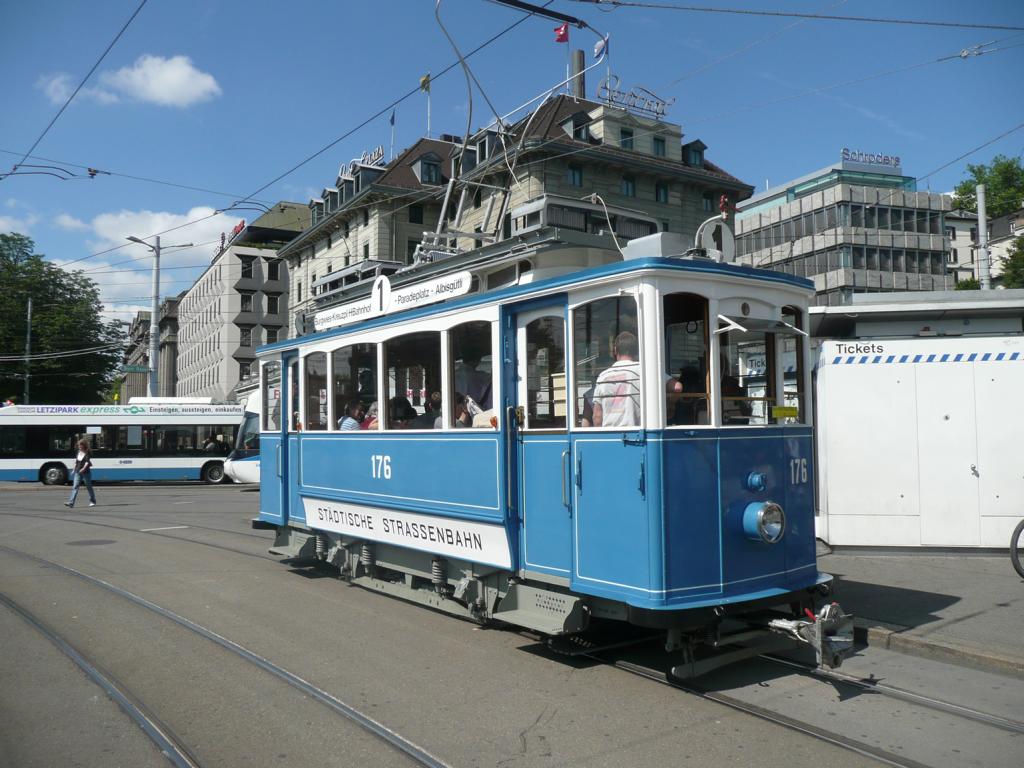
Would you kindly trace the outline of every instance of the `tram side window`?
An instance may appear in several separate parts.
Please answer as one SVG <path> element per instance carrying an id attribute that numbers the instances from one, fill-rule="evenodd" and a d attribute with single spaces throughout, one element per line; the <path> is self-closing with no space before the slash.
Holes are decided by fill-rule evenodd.
<path id="1" fill-rule="evenodd" d="M 721 393 L 722 425 L 764 425 L 772 423 L 771 408 L 775 401 L 774 370 L 775 334 L 758 331 L 741 332 L 734 329 L 720 334 Z M 729 327 L 724 322 L 720 327 Z"/>
<path id="2" fill-rule="evenodd" d="M 263 428 L 267 431 L 277 431 L 281 429 L 281 365 L 277 362 L 267 363 L 262 368 L 262 386 Z"/>
<path id="3" fill-rule="evenodd" d="M 291 361 L 288 366 L 289 408 L 288 412 L 290 416 L 289 427 L 289 432 L 297 432 L 302 430 L 302 424 L 300 412 L 299 385 L 299 376 L 298 361 Z"/>
<path id="4" fill-rule="evenodd" d="M 440 332 L 420 332 L 389 339 L 384 346 L 386 384 L 385 425 L 387 429 L 429 429 L 440 428 L 443 405 L 441 391 L 441 355 Z"/>
<path id="5" fill-rule="evenodd" d="M 358 344 L 340 348 L 332 353 L 333 376 L 331 390 L 337 428 L 346 431 L 361 429 L 377 429 L 377 350 L 375 344 Z M 359 410 L 352 406 L 357 402 L 361 410 L 361 418 Z"/>
<path id="6" fill-rule="evenodd" d="M 686 425 L 705 425 L 710 423 L 710 391 L 708 373 L 708 354 L 709 346 L 707 321 L 708 305 L 707 298 L 692 294 L 678 293 L 664 296 L 664 331 L 667 375 L 678 384 L 666 388 L 666 421 L 669 426 Z"/>
<path id="7" fill-rule="evenodd" d="M 319 431 L 327 429 L 328 392 L 327 387 L 327 358 L 325 352 L 317 352 L 307 355 L 304 359 L 306 405 L 303 424 L 306 430 Z"/>
<path id="8" fill-rule="evenodd" d="M 450 378 L 452 391 L 449 396 L 452 408 L 442 408 L 443 426 L 457 428 L 472 427 L 483 428 L 490 427 L 493 414 L 493 365 L 491 323 L 484 321 L 472 321 L 452 328 L 448 333 L 451 365 Z"/>
<path id="9" fill-rule="evenodd" d="M 577 427 L 639 427 L 641 420 L 641 375 L 636 301 L 631 297 L 619 296 L 592 301 L 573 310 L 574 338 L 573 360 L 575 379 L 575 422 Z"/>
<path id="10" fill-rule="evenodd" d="M 797 417 L 786 416 L 776 421 L 787 424 L 804 423 L 806 419 L 804 388 L 804 352 L 805 338 L 801 335 L 785 335 L 782 340 L 783 386 L 784 406 L 797 408 Z M 800 330 L 804 329 L 803 314 L 797 307 L 787 306 L 782 309 L 782 320 Z"/>
<path id="11" fill-rule="evenodd" d="M 526 429 L 566 429 L 565 331 L 563 317 L 550 315 L 538 318 L 527 324 L 525 331 L 527 367 L 526 378 Z"/>

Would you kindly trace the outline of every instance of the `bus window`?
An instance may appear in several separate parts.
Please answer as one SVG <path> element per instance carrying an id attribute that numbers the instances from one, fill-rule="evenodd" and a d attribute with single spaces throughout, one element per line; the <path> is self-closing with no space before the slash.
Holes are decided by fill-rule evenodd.
<path id="1" fill-rule="evenodd" d="M 666 375 L 669 383 L 666 389 L 666 421 L 669 426 L 710 424 L 709 405 L 708 356 L 707 299 L 693 294 L 678 293 L 666 295 L 663 302 Z"/>
<path id="2" fill-rule="evenodd" d="M 327 363 L 326 352 L 316 352 L 307 355 L 304 359 L 306 408 L 304 414 L 304 426 L 306 430 L 317 431 L 326 430 L 328 418 Z"/>
<path id="3" fill-rule="evenodd" d="M 9 457 L 26 453 L 26 427 L 22 426 L 10 426 L 6 427 L 0 427 L 0 455 Z"/>
<path id="4" fill-rule="evenodd" d="M 207 454 L 218 454 L 225 455 L 229 453 L 234 444 L 235 426 L 202 425 L 197 427 L 196 445 L 201 452 Z"/>
<path id="5" fill-rule="evenodd" d="M 527 366 L 526 394 L 527 398 L 526 429 L 566 429 L 566 391 L 564 321 L 560 316 L 546 315 L 528 323 L 525 330 Z"/>
<path id="6" fill-rule="evenodd" d="M 433 429 L 439 427 L 443 405 L 441 393 L 441 359 L 440 332 L 420 332 L 405 335 L 386 341 L 384 347 L 386 386 L 385 429 Z"/>
<path id="7" fill-rule="evenodd" d="M 641 381 L 636 300 L 627 295 L 592 301 L 573 310 L 574 333 L 575 423 L 577 427 L 633 427 L 641 424 Z"/>
<path id="8" fill-rule="evenodd" d="M 784 406 L 797 408 L 797 416 L 778 419 L 778 423 L 790 424 L 806 422 L 804 388 L 804 360 L 805 340 L 802 335 L 787 335 L 782 338 L 783 374 L 783 386 Z M 787 306 L 782 308 L 782 320 L 797 329 L 804 330 L 803 314 L 797 307 Z"/>
<path id="9" fill-rule="evenodd" d="M 155 430 L 156 444 L 155 451 L 159 454 L 177 454 L 197 452 L 196 437 L 196 426 L 158 426 Z"/>
<path id="10" fill-rule="evenodd" d="M 745 332 L 734 329 L 720 332 L 721 397 L 722 425 L 764 425 L 772 423 L 770 410 L 775 401 L 775 383 L 774 370 L 775 334 L 752 330 Z M 728 324 L 722 323 L 720 328 L 729 328 Z"/>
<path id="11" fill-rule="evenodd" d="M 271 362 L 262 366 L 262 408 L 264 416 L 263 429 L 267 431 L 276 431 L 281 429 L 280 409 L 281 405 L 281 366 L 279 362 Z"/>
<path id="12" fill-rule="evenodd" d="M 484 321 L 473 321 L 452 328 L 449 332 L 451 370 L 450 377 L 452 392 L 448 395 L 453 408 L 443 408 L 444 423 L 446 427 L 490 427 L 493 410 L 493 384 L 491 323 Z"/>
<path id="13" fill-rule="evenodd" d="M 332 370 L 331 398 L 334 405 L 335 424 L 331 428 L 345 429 L 346 426 L 355 429 L 353 423 L 344 424 L 349 404 L 357 402 L 362 406 L 364 418 L 360 422 L 359 429 L 378 428 L 370 415 L 379 409 L 373 407 L 377 401 L 377 349 L 375 344 L 356 344 L 336 350 L 332 353 Z"/>

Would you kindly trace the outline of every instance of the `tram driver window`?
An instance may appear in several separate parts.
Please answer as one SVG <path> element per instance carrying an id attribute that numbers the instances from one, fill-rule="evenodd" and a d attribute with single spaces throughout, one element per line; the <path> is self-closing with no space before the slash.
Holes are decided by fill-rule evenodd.
<path id="1" fill-rule="evenodd" d="M 593 301 L 577 308 L 573 312 L 574 334 L 573 360 L 575 379 L 575 423 L 577 427 L 635 427 L 641 424 L 641 374 L 636 300 L 628 296 L 617 296 Z"/>
<path id="2" fill-rule="evenodd" d="M 678 293 L 664 296 L 664 329 L 666 360 L 666 372 L 671 384 L 673 380 L 679 384 L 666 387 L 666 421 L 669 426 L 684 425 L 705 425 L 710 423 L 708 363 L 708 351 L 709 347 L 707 325 L 708 299 L 692 294 Z"/>
<path id="3" fill-rule="evenodd" d="M 451 428 L 463 428 L 467 427 L 488 428 L 494 415 L 493 404 L 493 365 L 491 323 L 484 321 L 472 321 L 452 328 L 448 333 L 451 365 L 450 378 L 451 385 L 450 400 L 453 406 L 449 409 L 442 408 L 443 426 Z"/>
<path id="4" fill-rule="evenodd" d="M 304 359 L 305 381 L 305 398 L 304 429 L 316 431 L 326 430 L 328 417 L 327 412 L 328 401 L 326 361 L 326 353 L 322 352 L 308 354 Z"/>
<path id="5" fill-rule="evenodd" d="M 751 330 L 746 332 L 733 329 L 720 332 L 720 359 L 722 423 L 727 426 L 764 425 L 772 423 L 771 408 L 775 401 L 774 371 L 775 337 L 772 333 Z M 719 328 L 729 328 L 725 322 Z"/>
<path id="6" fill-rule="evenodd" d="M 377 349 L 375 344 L 355 344 L 336 350 L 332 353 L 332 373 L 331 397 L 334 407 L 335 427 L 343 431 L 378 429 L 377 374 Z"/>
<path id="7" fill-rule="evenodd" d="M 263 428 L 267 431 L 278 431 L 281 427 L 281 365 L 277 362 L 266 363 L 262 368 L 262 400 L 264 419 Z"/>
<path id="8" fill-rule="evenodd" d="M 440 428 L 443 421 L 442 415 L 444 406 L 442 395 L 440 332 L 420 332 L 405 335 L 387 341 L 384 346 L 386 386 L 385 429 L 395 430 Z"/>
<path id="9" fill-rule="evenodd" d="M 805 339 L 801 334 L 783 336 L 782 342 L 783 392 L 785 406 L 797 408 L 797 416 L 778 419 L 778 423 L 804 423 L 806 418 L 804 390 L 804 351 Z M 782 308 L 782 320 L 797 329 L 804 330 L 803 314 L 797 307 L 787 306 Z"/>

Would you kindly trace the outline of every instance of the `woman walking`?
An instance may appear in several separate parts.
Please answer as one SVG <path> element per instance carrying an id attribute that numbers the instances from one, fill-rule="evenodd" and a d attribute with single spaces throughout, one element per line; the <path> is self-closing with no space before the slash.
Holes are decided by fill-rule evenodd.
<path id="1" fill-rule="evenodd" d="M 89 507 L 96 506 L 96 498 L 91 479 L 91 472 L 92 464 L 90 447 L 86 440 L 80 440 L 78 444 L 78 451 L 75 462 L 72 492 L 68 501 L 63 504 L 69 508 L 73 507 L 82 481 L 86 486 L 90 498 Z"/>

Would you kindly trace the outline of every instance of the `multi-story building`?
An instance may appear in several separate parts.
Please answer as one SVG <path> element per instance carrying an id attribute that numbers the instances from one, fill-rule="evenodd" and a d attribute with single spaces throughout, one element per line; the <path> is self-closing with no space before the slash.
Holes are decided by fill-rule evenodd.
<path id="1" fill-rule="evenodd" d="M 949 251 L 947 257 L 947 271 L 953 276 L 956 284 L 966 279 L 975 279 L 979 277 L 976 255 L 978 232 L 977 222 L 978 218 L 977 213 L 961 209 L 953 209 L 945 213 L 944 220 L 945 234 L 949 241 Z"/>
<path id="2" fill-rule="evenodd" d="M 508 238 L 512 228 L 511 217 L 519 206 L 545 195 L 579 200 L 596 194 L 605 205 L 637 211 L 656 220 L 660 231 L 679 233 L 690 243 L 701 223 L 718 213 L 721 198 L 732 204 L 749 196 L 754 189 L 705 158 L 706 145 L 699 139 L 684 140 L 681 126 L 639 109 L 631 109 L 562 94 L 546 102 L 535 112 L 500 131 L 493 125 L 473 136 L 464 154 L 458 147 L 455 162 L 462 171 L 458 208 L 449 208 L 450 230 L 468 234 L 457 238 L 460 251 Z M 570 229 L 586 225 L 567 219 L 559 224 Z M 610 232 L 614 228 L 608 220 L 593 225 Z"/>
<path id="3" fill-rule="evenodd" d="M 1003 261 L 1009 256 L 1011 246 L 1019 237 L 1024 236 L 1024 206 L 1016 211 L 1003 216 L 990 219 L 988 229 L 990 264 L 990 275 L 994 281 L 1002 274 L 1004 267 Z"/>
<path id="4" fill-rule="evenodd" d="M 218 249 L 210 264 L 194 284 L 181 295 L 178 306 L 177 395 L 207 397 L 220 401 L 229 400 L 239 380 L 248 376 L 253 364 L 255 347 L 288 337 L 288 271 L 278 255 L 278 249 L 309 225 L 309 210 L 302 204 L 281 202 L 247 226 L 243 220 L 236 228 L 230 241 Z"/>
<path id="5" fill-rule="evenodd" d="M 158 327 L 159 331 L 157 397 L 176 397 L 176 382 L 178 311 L 180 296 L 164 299 L 160 306 L 158 321 Z"/>
<path id="6" fill-rule="evenodd" d="M 943 290 L 953 287 L 953 279 L 947 272 L 949 245 L 944 229 L 944 215 L 951 209 L 951 199 L 945 195 L 916 191 L 916 179 L 902 175 L 898 157 L 869 155 L 843 150 L 846 159 L 752 197 L 741 205 L 736 220 L 737 261 L 807 277 L 815 281 L 818 305 L 847 304 L 855 292 Z"/>
<path id="7" fill-rule="evenodd" d="M 120 403 L 128 403 L 131 397 L 143 397 L 148 395 L 149 373 L 149 341 L 151 312 L 140 310 L 130 324 L 126 349 L 123 358 L 125 372 L 121 381 L 118 394 Z"/>
<path id="8" fill-rule="evenodd" d="M 323 190 L 321 197 L 310 201 L 310 227 L 280 250 L 279 256 L 288 262 L 291 288 L 289 333 L 295 334 L 295 318 L 310 308 L 317 297 L 325 298 L 369 274 L 391 272 L 410 261 L 425 232 L 436 228 L 441 209 L 441 196 L 451 174 L 452 137 L 443 136 L 440 140 L 422 138 L 384 166 L 382 149 L 341 167 L 334 185 Z"/>

